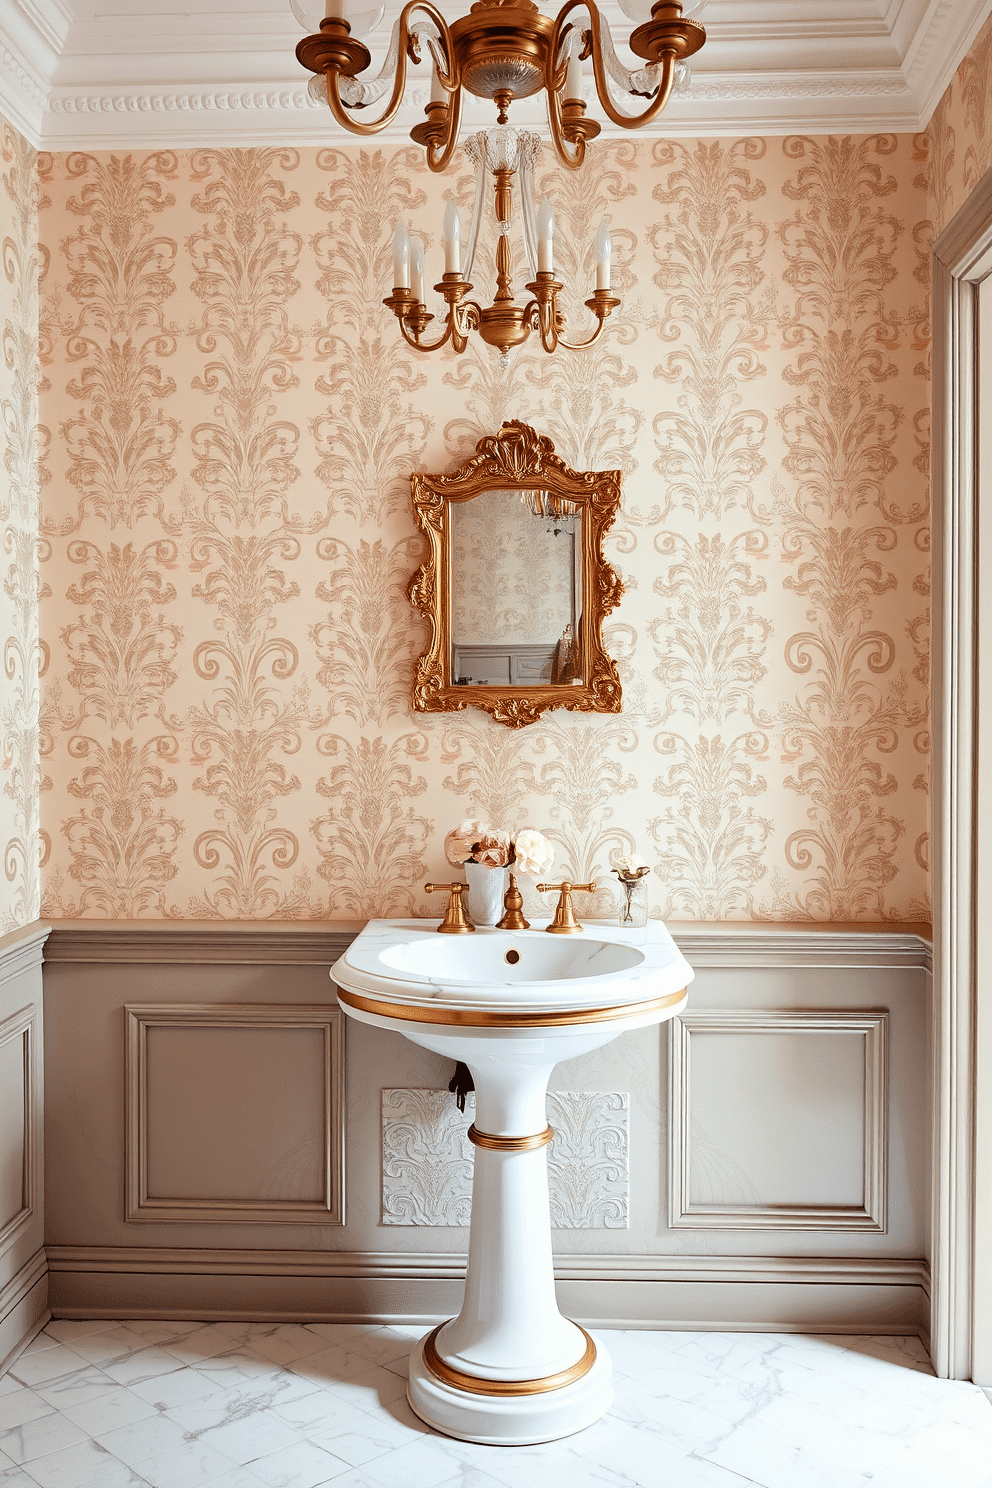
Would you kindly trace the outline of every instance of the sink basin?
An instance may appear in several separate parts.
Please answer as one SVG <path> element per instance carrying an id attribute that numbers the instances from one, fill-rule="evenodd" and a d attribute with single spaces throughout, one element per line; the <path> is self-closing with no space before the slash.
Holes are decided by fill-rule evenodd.
<path id="1" fill-rule="evenodd" d="M 527 931 L 480 930 L 469 936 L 437 936 L 435 920 L 371 921 L 333 969 L 334 980 L 353 995 L 366 995 L 411 1009 L 433 1002 L 506 1011 L 512 1006 L 531 1009 L 590 1010 L 624 1007 L 680 992 L 693 975 L 663 926 L 654 924 L 640 930 L 621 931 L 617 926 L 601 924 L 570 937 L 546 935 L 540 923 Z"/>
<path id="2" fill-rule="evenodd" d="M 380 963 L 397 971 L 433 981 L 504 983 L 568 981 L 593 976 L 608 976 L 643 964 L 644 952 L 634 947 L 588 938 L 535 937 L 533 933 L 500 932 L 469 942 L 469 936 L 431 941 L 422 938 L 401 943 L 380 952 Z"/>
<path id="3" fill-rule="evenodd" d="M 557 1063 L 597 1049 L 624 1031 L 649 1029 L 681 1011 L 693 972 L 659 922 L 637 931 L 601 924 L 570 937 L 546 935 L 539 921 L 529 931 L 480 930 L 468 936 L 438 936 L 435 920 L 371 921 L 330 971 L 346 1014 L 469 1066 L 475 1085 L 475 1118 L 467 1134 L 475 1149 L 469 1254 L 462 1311 L 421 1341 L 410 1360 L 409 1404 L 426 1423 L 453 1437 L 496 1445 L 524 1445 L 551 1440 L 581 1430 L 602 1416 L 612 1401 L 612 1367 L 606 1349 L 559 1312 L 555 1295 L 546 1166 L 547 1144 L 554 1138 L 546 1115 L 546 1085 Z"/>

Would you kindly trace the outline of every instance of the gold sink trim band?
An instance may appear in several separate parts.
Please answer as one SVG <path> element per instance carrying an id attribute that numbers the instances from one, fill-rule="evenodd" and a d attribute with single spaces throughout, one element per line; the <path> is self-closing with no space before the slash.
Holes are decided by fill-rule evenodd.
<path id="1" fill-rule="evenodd" d="M 642 1015 L 665 1009 L 679 1003 L 686 995 L 686 987 L 664 997 L 645 1002 L 556 1013 L 520 1011 L 513 1013 L 465 1008 L 440 1007 L 435 1004 L 414 1006 L 366 997 L 337 987 L 338 1000 L 358 1010 L 403 1021 L 469 1027 L 562 1027 Z"/>
<path id="2" fill-rule="evenodd" d="M 549 1125 L 540 1133 L 522 1136 L 501 1136 L 480 1131 L 473 1123 L 468 1130 L 467 1135 L 469 1141 L 479 1147 L 507 1152 L 521 1152 L 539 1148 L 551 1142 L 554 1136 L 554 1129 Z"/>
<path id="3" fill-rule="evenodd" d="M 577 1363 L 565 1370 L 541 1378 L 522 1380 L 504 1380 L 486 1379 L 465 1373 L 450 1366 L 441 1359 L 434 1341 L 445 1324 L 441 1324 L 430 1333 L 423 1345 L 423 1357 L 425 1365 L 436 1378 L 457 1389 L 474 1394 L 505 1397 L 534 1395 L 567 1387 L 587 1374 L 592 1367 L 596 1357 L 596 1345 L 590 1335 L 579 1325 L 575 1325 L 586 1340 L 586 1349 Z"/>

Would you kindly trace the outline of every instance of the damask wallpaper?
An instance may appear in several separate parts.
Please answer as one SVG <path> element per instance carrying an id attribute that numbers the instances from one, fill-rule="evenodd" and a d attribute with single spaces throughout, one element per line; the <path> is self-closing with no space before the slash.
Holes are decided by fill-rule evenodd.
<path id="1" fill-rule="evenodd" d="M 590 354 L 515 353 L 507 370 L 486 350 L 423 359 L 402 347 L 380 299 L 390 290 L 389 234 L 399 214 L 425 235 L 434 266 L 442 201 L 470 199 L 468 168 L 434 178 L 412 148 L 140 151 L 37 157 L 10 127 L 2 127 L 2 635 L 0 931 L 28 921 L 42 912 L 67 916 L 343 917 L 431 911 L 420 884 L 443 871 L 442 835 L 464 814 L 544 828 L 557 846 L 556 872 L 606 884 L 611 853 L 634 848 L 650 859 L 655 910 L 671 918 L 913 919 L 927 916 L 929 245 L 992 161 L 992 24 L 976 40 L 924 135 L 610 142 L 575 176 L 543 163 L 538 180 L 557 206 L 559 263 L 580 302 L 592 277 L 592 237 L 603 213 L 612 220 L 620 310 Z M 407 495 L 411 469 L 443 470 L 511 416 L 535 423 L 573 466 L 622 468 L 625 506 L 609 548 L 628 590 L 607 631 L 626 689 L 620 717 L 557 714 L 513 735 L 471 710 L 446 719 L 411 715 L 408 683 L 423 631 L 403 592 L 420 553 Z M 610 913 L 608 886 L 584 912 Z"/>
<path id="2" fill-rule="evenodd" d="M 556 844 L 556 874 L 603 885 L 586 913 L 610 913 L 609 855 L 634 848 L 652 862 L 654 907 L 670 919 L 914 920 L 927 916 L 927 633 L 928 615 L 926 178 L 920 141 L 888 136 L 601 143 L 582 172 L 538 169 L 559 221 L 559 266 L 583 298 L 593 275 L 592 240 L 604 212 L 612 221 L 620 308 L 598 346 L 587 354 L 516 352 L 505 370 L 486 348 L 425 359 L 402 347 L 381 298 L 391 290 L 389 240 L 397 215 L 426 231 L 430 273 L 445 197 L 469 203 L 469 170 L 432 177 L 413 148 L 361 148 L 164 151 L 42 157 L 42 238 L 52 254 L 43 289 L 45 467 L 42 630 L 52 648 L 42 703 L 47 915 L 336 918 L 432 911 L 421 884 L 444 871 L 442 836 L 464 815 L 544 829 Z M 606 632 L 626 689 L 620 717 L 557 714 L 512 734 L 481 715 L 413 716 L 409 706 L 411 667 L 424 633 L 403 592 L 420 552 L 408 501 L 411 469 L 443 470 L 513 416 L 532 422 L 576 468 L 622 468 L 625 504 L 608 551 L 628 589 Z"/>
<path id="3" fill-rule="evenodd" d="M 3 650 L 0 690 L 0 846 L 4 868 L 0 884 L 0 934 L 29 922 L 39 915 L 39 667 L 42 654 L 38 626 L 39 516 L 36 436 L 38 419 L 38 195 L 34 153 L 18 133 L 0 119 L 0 243 L 3 247 L 0 280 L 0 424 L 3 448 L 0 475 L 0 644 Z"/>
<path id="4" fill-rule="evenodd" d="M 930 162 L 931 216 L 937 234 L 945 226 L 964 203 L 971 191 L 992 164 L 992 24 L 991 20 L 982 29 L 936 109 L 928 127 L 923 145 Z"/>

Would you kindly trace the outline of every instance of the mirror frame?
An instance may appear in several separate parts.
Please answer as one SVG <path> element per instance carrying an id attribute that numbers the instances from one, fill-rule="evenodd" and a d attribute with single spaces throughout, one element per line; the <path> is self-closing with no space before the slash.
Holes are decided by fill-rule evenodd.
<path id="1" fill-rule="evenodd" d="M 475 455 L 447 474 L 412 474 L 411 480 L 413 507 L 418 526 L 428 542 L 428 555 L 407 584 L 408 599 L 430 625 L 428 644 L 417 662 L 413 686 L 414 712 L 456 712 L 472 706 L 487 712 L 497 722 L 516 729 L 536 722 L 548 709 L 563 708 L 575 711 L 618 713 L 622 707 L 622 689 L 616 666 L 603 647 L 603 619 L 618 606 L 625 586 L 603 552 L 604 537 L 616 518 L 621 500 L 621 471 L 575 471 L 555 454 L 553 441 L 519 420 L 505 421 L 499 433 L 479 440 Z M 580 627 L 583 680 L 580 685 L 453 684 L 451 673 L 451 503 L 465 501 L 490 489 L 550 491 L 581 507 L 583 608 Z"/>

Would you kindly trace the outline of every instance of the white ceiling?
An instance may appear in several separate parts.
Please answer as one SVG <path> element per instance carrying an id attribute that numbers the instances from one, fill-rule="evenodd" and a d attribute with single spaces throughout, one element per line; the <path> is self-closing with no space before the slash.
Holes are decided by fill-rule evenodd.
<path id="1" fill-rule="evenodd" d="M 302 31 L 284 0 L 59 0 L 0 0 L 0 110 L 37 145 L 55 149 L 200 144 L 314 144 L 346 138 L 323 107 L 312 103 L 293 51 Z M 694 16 L 707 26 L 708 43 L 694 60 L 690 85 L 671 102 L 654 133 L 667 135 L 914 130 L 923 128 L 962 57 L 992 9 L 990 0 L 706 0 Z M 422 116 L 428 78 L 423 67 L 410 84 L 400 117 L 378 139 L 400 141 Z M 376 66 L 401 0 L 386 0 L 386 19 L 370 41 Z M 617 40 L 627 36 L 631 25 L 614 0 L 601 0 Z M 535 99 L 514 107 L 514 123 L 540 125 L 542 106 Z M 492 105 L 474 101 L 465 111 L 468 128 L 493 121 Z M 469 1 L 439 0 L 439 8 L 451 18 L 468 8 Z M 553 14 L 553 0 L 542 0 L 541 9 Z"/>

